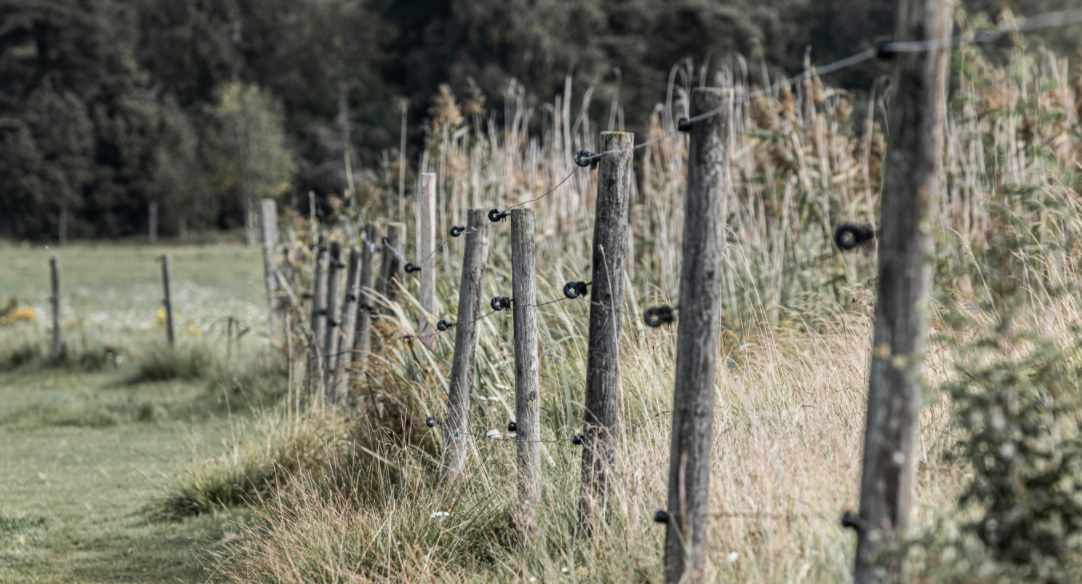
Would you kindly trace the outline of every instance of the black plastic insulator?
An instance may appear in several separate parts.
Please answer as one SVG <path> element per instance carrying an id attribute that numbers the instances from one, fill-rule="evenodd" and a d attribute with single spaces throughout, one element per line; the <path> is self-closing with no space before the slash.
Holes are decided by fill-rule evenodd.
<path id="1" fill-rule="evenodd" d="M 452 226 L 450 230 L 450 236 L 453 238 L 457 238 L 461 236 L 465 232 L 465 228 L 460 226 Z"/>
<path id="2" fill-rule="evenodd" d="M 577 166 L 584 168 L 596 166 L 598 159 L 595 154 L 588 150 L 579 150 L 575 155 L 575 162 Z"/>
<path id="3" fill-rule="evenodd" d="M 898 52 L 894 45 L 894 41 L 890 39 L 878 41 L 875 46 L 876 54 L 876 59 L 883 61 L 892 61 L 897 56 Z"/>
<path id="4" fill-rule="evenodd" d="M 875 228 L 870 225 L 866 225 L 850 224 L 846 223 L 838 226 L 835 231 L 834 237 L 834 241 L 838 248 L 843 251 L 850 251 L 862 246 L 875 239 L 877 235 Z"/>
<path id="5" fill-rule="evenodd" d="M 427 427 L 430 428 L 435 428 L 438 424 L 438 422 L 435 417 L 431 416 L 428 416 L 425 422 Z"/>
<path id="6" fill-rule="evenodd" d="M 517 432 L 517 424 L 515 421 L 511 421 L 508 423 L 507 430 L 509 432 Z"/>
<path id="7" fill-rule="evenodd" d="M 567 299 L 576 299 L 588 295 L 588 283 L 579 281 L 574 281 L 572 282 L 568 282 L 563 288 L 563 293 Z"/>
<path id="8" fill-rule="evenodd" d="M 496 223 L 501 221 L 509 216 L 509 212 L 493 208 L 488 213 L 488 218 L 492 223 Z"/>
<path id="9" fill-rule="evenodd" d="M 495 297 L 491 299 L 490 305 L 493 310 L 497 312 L 508 310 L 512 307 L 513 302 L 511 298 L 505 297 Z"/>
<path id="10" fill-rule="evenodd" d="M 440 319 L 437 323 L 436 327 L 439 332 L 444 332 L 454 327 L 454 323 L 446 320 Z"/>
<path id="11" fill-rule="evenodd" d="M 358 299 L 356 295 L 351 293 L 347 293 L 345 299 L 348 302 L 354 302 Z"/>
<path id="12" fill-rule="evenodd" d="M 675 310 L 672 306 L 660 306 L 647 309 L 644 313 L 644 320 L 646 325 L 652 328 L 657 328 L 663 325 L 672 323 L 676 321 Z"/>
<path id="13" fill-rule="evenodd" d="M 664 510 L 657 510 L 654 515 L 654 522 L 660 524 L 668 524 L 670 517 L 669 513 Z"/>
<path id="14" fill-rule="evenodd" d="M 691 131 L 693 123 L 687 117 L 682 117 L 678 119 L 676 126 L 679 132 L 688 133 Z"/>
<path id="15" fill-rule="evenodd" d="M 422 271 L 420 267 L 415 265 L 412 263 L 407 263 L 404 268 L 404 271 L 409 274 Z"/>
<path id="16" fill-rule="evenodd" d="M 850 529 L 860 532 L 864 527 L 864 521 L 857 515 L 850 511 L 845 511 L 842 515 L 840 523 L 843 528 Z"/>
<path id="17" fill-rule="evenodd" d="M 580 434 L 572 437 L 571 440 L 571 444 L 578 446 L 582 446 L 585 442 L 585 437 Z"/>

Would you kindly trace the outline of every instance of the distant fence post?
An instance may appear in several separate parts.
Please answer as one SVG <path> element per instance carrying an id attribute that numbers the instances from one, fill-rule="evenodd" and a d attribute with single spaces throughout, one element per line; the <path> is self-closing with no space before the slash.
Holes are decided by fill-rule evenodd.
<path id="1" fill-rule="evenodd" d="M 157 243 L 159 230 L 159 203 L 156 201 L 150 201 L 148 207 L 148 239 L 149 243 Z"/>
<path id="2" fill-rule="evenodd" d="M 435 246 L 436 198 L 437 176 L 433 173 L 422 173 L 420 179 L 416 208 L 417 215 L 416 222 L 416 257 L 415 261 L 420 269 L 420 287 L 419 298 L 423 314 L 420 321 L 419 333 L 423 342 L 430 348 L 434 346 L 434 339 L 431 335 L 433 328 L 430 321 L 436 312 L 436 261 Z"/>
<path id="3" fill-rule="evenodd" d="M 324 303 L 327 278 L 327 251 L 324 236 L 318 235 L 314 258 L 310 322 L 311 339 L 309 339 L 307 373 L 306 378 L 308 391 L 312 396 L 319 389 L 322 378 L 321 363 L 321 348 L 324 336 L 326 311 Z"/>
<path id="4" fill-rule="evenodd" d="M 728 197 L 728 141 L 732 100 L 731 93 L 708 89 L 693 89 L 691 97 L 691 116 L 706 116 L 713 111 L 718 114 L 700 120 L 691 127 L 681 281 L 679 299 L 680 315 L 677 338 L 676 373 L 674 391 L 668 485 L 668 518 L 665 548 L 665 581 L 670 584 L 702 581 L 705 564 L 704 542 L 707 529 L 714 413 L 717 360 L 720 349 L 723 199 Z"/>
<path id="5" fill-rule="evenodd" d="M 165 316 L 166 335 L 169 346 L 174 348 L 175 344 L 174 323 L 173 304 L 171 296 L 170 271 L 170 259 L 168 255 L 164 255 L 160 257 L 163 288 L 163 301 L 162 305 L 164 310 Z"/>
<path id="6" fill-rule="evenodd" d="M 515 424 L 519 495 L 520 501 L 518 522 L 525 531 L 532 531 L 536 523 L 536 507 L 541 501 L 540 425 L 540 391 L 536 308 L 537 302 L 535 276 L 534 225 L 533 211 L 526 209 L 511 210 L 511 241 L 515 366 Z"/>
<path id="7" fill-rule="evenodd" d="M 382 246 L 383 254 L 376 291 L 388 301 L 393 302 L 397 296 L 398 280 L 398 273 L 401 267 L 398 253 L 400 238 L 400 228 L 396 225 L 388 225 L 387 234 Z"/>
<path id="8" fill-rule="evenodd" d="M 456 333 L 451 375 L 449 383 L 447 413 L 443 425 L 444 446 L 441 467 L 441 483 L 458 478 L 464 470 L 470 442 L 468 427 L 468 418 L 477 334 L 477 322 L 481 309 L 482 282 L 488 251 L 486 218 L 482 210 L 472 209 L 468 213 L 468 227 L 459 293 L 458 313 L 455 328 Z"/>
<path id="9" fill-rule="evenodd" d="M 593 242 L 593 262 L 586 389 L 581 476 L 582 482 L 579 510 L 580 522 L 587 529 L 598 512 L 604 514 L 608 504 L 608 473 L 615 456 L 615 443 L 620 414 L 619 351 L 620 320 L 624 302 L 624 265 L 627 246 L 629 200 L 632 187 L 634 134 L 621 132 L 603 132 L 601 136 L 601 151 Z"/>
<path id="10" fill-rule="evenodd" d="M 375 267 L 375 244 L 370 242 L 374 242 L 379 235 L 374 225 L 368 225 L 364 232 L 365 243 L 362 249 L 362 258 L 358 289 L 357 317 L 355 323 L 356 328 L 353 343 L 353 353 L 352 360 L 357 370 L 365 372 L 371 348 L 371 332 L 374 307 L 373 283 Z M 389 251 L 384 254 L 392 255 Z"/>
<path id="11" fill-rule="evenodd" d="M 337 321 L 337 300 L 341 268 L 345 266 L 341 262 L 341 247 L 339 241 L 331 242 L 327 273 L 324 334 L 323 349 L 323 361 L 324 381 L 328 394 L 328 398 L 333 400 L 333 396 L 328 393 L 333 389 L 329 386 L 330 377 L 334 371 L 336 363 L 334 351 L 340 322 Z"/>
<path id="12" fill-rule="evenodd" d="M 347 274 L 345 288 L 345 295 L 339 320 L 341 324 L 340 331 L 337 336 L 337 345 L 334 350 L 337 358 L 330 385 L 331 403 L 338 405 L 343 404 L 348 392 L 349 382 L 349 371 L 352 360 L 350 357 L 353 349 L 355 328 L 357 319 L 360 288 L 360 267 L 362 251 L 356 247 L 351 247 L 349 251 Z"/>
<path id="13" fill-rule="evenodd" d="M 275 274 L 274 256 L 278 238 L 278 224 L 276 202 L 272 199 L 266 198 L 261 201 L 261 209 L 262 247 L 264 267 L 264 280 L 268 306 L 268 340 L 272 347 L 278 330 L 277 299 L 277 285 Z"/>
<path id="14" fill-rule="evenodd" d="M 880 221 L 878 281 L 864 444 L 859 516 L 845 518 L 845 524 L 856 529 L 858 540 L 853 579 L 859 584 L 874 584 L 903 581 L 901 560 L 887 556 L 892 543 L 897 541 L 908 527 L 915 465 L 914 444 L 919 428 L 920 393 L 923 383 L 925 353 L 928 335 L 928 308 L 934 261 L 933 228 L 941 185 L 948 58 L 952 31 L 951 4 L 936 0 L 905 0 L 898 2 L 897 40 L 936 39 L 944 43 L 925 52 L 895 54 L 894 95 L 890 110 L 890 152 L 886 161 Z"/>
<path id="15" fill-rule="evenodd" d="M 51 256 L 49 261 L 50 267 L 51 293 L 50 301 L 51 307 L 52 327 L 51 354 L 54 359 L 59 359 L 63 353 L 63 346 L 61 326 L 61 305 L 60 272 L 59 259 L 55 256 Z"/>

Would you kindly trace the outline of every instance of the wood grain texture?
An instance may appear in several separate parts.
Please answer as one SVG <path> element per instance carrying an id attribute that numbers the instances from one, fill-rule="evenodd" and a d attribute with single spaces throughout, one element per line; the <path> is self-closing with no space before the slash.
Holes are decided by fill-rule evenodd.
<path id="1" fill-rule="evenodd" d="M 526 208 L 511 211 L 511 242 L 515 367 L 515 393 L 516 457 L 518 473 L 519 508 L 518 523 L 526 532 L 532 531 L 536 523 L 536 507 L 541 502 L 540 415 L 540 395 L 536 295 L 534 243 L 534 213 Z"/>

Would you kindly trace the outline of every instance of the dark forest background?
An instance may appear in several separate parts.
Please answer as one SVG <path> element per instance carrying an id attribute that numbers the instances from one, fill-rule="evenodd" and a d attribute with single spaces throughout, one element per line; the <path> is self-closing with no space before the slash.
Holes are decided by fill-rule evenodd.
<path id="1" fill-rule="evenodd" d="M 639 127 L 664 95 L 671 66 L 687 59 L 714 63 L 740 53 L 756 67 L 765 62 L 773 71 L 798 72 L 807 57 L 820 63 L 851 54 L 891 34 L 894 3 L 857 0 L 155 0 L 0 0 L 0 236 L 17 239 L 116 238 L 146 233 L 150 205 L 157 206 L 161 232 L 165 236 L 234 228 L 244 222 L 246 200 L 270 195 L 289 205 L 302 205 L 309 190 L 323 196 L 344 191 L 347 151 L 355 168 L 375 165 L 383 152 L 398 148 L 402 108 L 408 109 L 413 149 L 423 143 L 420 127 L 433 97 L 443 83 L 460 95 L 483 94 L 497 123 L 508 84 L 515 79 L 534 103 L 551 100 L 571 74 L 579 91 L 591 85 L 599 108 L 619 99 L 631 129 Z M 997 14 L 1005 8 L 1024 14 L 1075 7 L 1077 0 L 965 0 L 968 12 Z M 867 87 L 883 70 L 872 66 L 833 79 L 851 88 Z M 1069 29 L 1042 37 L 1063 51 L 1077 51 L 1079 35 Z"/>

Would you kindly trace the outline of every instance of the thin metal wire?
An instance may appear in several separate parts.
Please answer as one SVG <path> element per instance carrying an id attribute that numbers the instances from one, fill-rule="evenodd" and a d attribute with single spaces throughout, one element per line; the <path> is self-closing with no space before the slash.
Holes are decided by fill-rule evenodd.
<path id="1" fill-rule="evenodd" d="M 532 204 L 547 197 L 555 192 L 575 175 L 577 169 L 573 169 L 571 172 L 554 186 L 541 195 L 533 199 L 508 207 L 508 210 L 524 207 Z"/>

